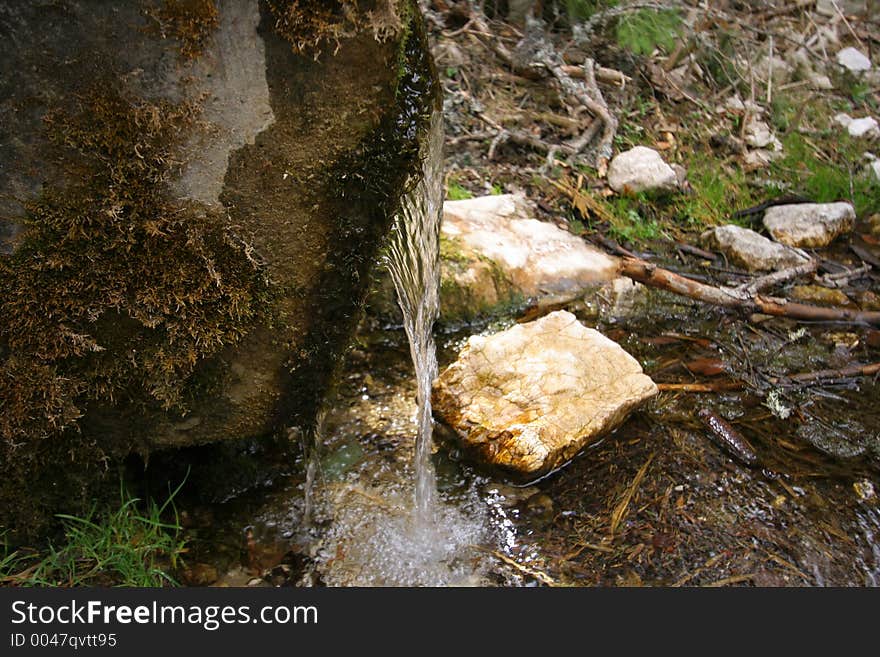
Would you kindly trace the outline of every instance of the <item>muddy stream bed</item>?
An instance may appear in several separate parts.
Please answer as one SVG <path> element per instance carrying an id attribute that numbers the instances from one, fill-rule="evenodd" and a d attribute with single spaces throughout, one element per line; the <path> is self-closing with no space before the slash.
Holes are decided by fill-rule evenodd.
<path id="1" fill-rule="evenodd" d="M 880 385 L 867 377 L 795 390 L 790 388 L 698 394 L 665 391 L 611 435 L 588 448 L 561 470 L 527 485 L 481 469 L 462 456 L 441 426 L 435 429 L 438 506 L 433 526 L 415 531 L 411 525 L 413 444 L 416 412 L 414 380 L 405 333 L 396 327 L 362 329 L 323 420 L 313 523 L 304 526 L 305 470 L 302 457 L 289 460 L 260 486 L 211 504 L 181 503 L 190 543 L 190 583 L 217 578 L 218 585 L 643 585 L 872 586 L 880 579 L 880 523 L 878 461 L 880 454 Z M 756 375 L 815 370 L 878 360 L 874 334 L 861 327 L 800 326 L 779 319 L 753 322 L 653 290 L 618 313 L 600 312 L 602 303 L 571 308 L 587 326 L 594 326 L 630 351 L 657 382 L 714 380 L 687 370 L 722 371 L 714 377 L 755 381 Z M 759 457 L 756 466 L 746 467 L 711 441 L 696 412 L 705 408 L 724 416 L 746 437 Z M 461 331 L 437 331 L 439 367 L 450 363 L 469 334 L 508 327 L 515 319 L 501 319 Z"/>

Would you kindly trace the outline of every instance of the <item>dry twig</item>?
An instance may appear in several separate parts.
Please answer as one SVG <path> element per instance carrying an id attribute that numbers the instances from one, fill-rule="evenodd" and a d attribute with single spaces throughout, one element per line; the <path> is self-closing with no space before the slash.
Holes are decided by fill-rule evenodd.
<path id="1" fill-rule="evenodd" d="M 647 285 L 715 305 L 805 321 L 822 321 L 845 322 L 880 326 L 880 312 L 818 307 L 789 301 L 785 299 L 763 296 L 742 288 L 715 287 L 689 279 L 637 258 L 621 258 L 618 270 L 622 275 Z"/>

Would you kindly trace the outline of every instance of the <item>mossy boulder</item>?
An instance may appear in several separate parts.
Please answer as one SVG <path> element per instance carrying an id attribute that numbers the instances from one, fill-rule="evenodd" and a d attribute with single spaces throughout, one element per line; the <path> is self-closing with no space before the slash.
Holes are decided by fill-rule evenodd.
<path id="1" fill-rule="evenodd" d="M 592 247 L 580 238 L 548 222 L 535 219 L 536 210 L 524 196 L 505 194 L 445 202 L 439 247 L 441 267 L 440 321 L 451 324 L 510 311 L 531 301 L 560 303 L 573 300 L 595 291 L 615 277 L 616 261 Z M 393 287 L 384 283 L 370 299 L 371 310 L 378 316 L 395 317 Z"/>
<path id="2" fill-rule="evenodd" d="M 92 495 L 94 481 L 128 455 L 273 433 L 292 425 L 309 426 L 359 316 L 370 277 L 406 179 L 419 163 L 419 143 L 436 100 L 436 86 L 418 13 L 412 0 L 361 2 L 174 0 L 66 2 L 53 1 L 11 4 L 0 9 L 0 32 L 7 54 L 0 63 L 0 318 L 0 526 L 31 532 L 50 512 L 75 509 Z"/>

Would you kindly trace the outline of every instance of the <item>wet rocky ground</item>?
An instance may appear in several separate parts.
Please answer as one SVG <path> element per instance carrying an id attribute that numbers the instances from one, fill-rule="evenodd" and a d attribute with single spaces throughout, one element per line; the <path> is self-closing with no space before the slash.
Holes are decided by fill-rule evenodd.
<path id="1" fill-rule="evenodd" d="M 874 586 L 880 574 L 878 443 L 880 384 L 865 376 L 802 389 L 746 390 L 710 393 L 665 392 L 611 435 L 588 448 L 566 466 L 539 481 L 524 484 L 471 463 L 439 426 L 434 457 L 441 499 L 437 523 L 422 537 L 409 524 L 411 461 L 415 409 L 414 384 L 407 343 L 401 329 L 376 327 L 362 332 L 326 416 L 312 527 L 304 528 L 304 469 L 301 462 L 273 484 L 212 507 L 187 511 L 193 525 L 190 562 L 209 562 L 216 583 L 234 585 L 450 584 L 455 585 L 647 585 Z M 625 316 L 598 315 L 603 304 L 575 304 L 580 320 L 614 338 L 635 356 L 657 382 L 747 378 L 749 371 L 790 370 L 792 362 L 818 369 L 845 359 L 877 360 L 878 348 L 865 328 L 807 327 L 804 333 L 786 320 L 739 317 L 659 292 L 642 296 Z M 704 408 L 726 418 L 753 447 L 759 461 L 747 466 L 719 446 L 696 416 Z M 437 335 L 441 368 L 454 358 L 467 335 L 479 331 L 493 332 L 516 321 L 510 317 Z"/>

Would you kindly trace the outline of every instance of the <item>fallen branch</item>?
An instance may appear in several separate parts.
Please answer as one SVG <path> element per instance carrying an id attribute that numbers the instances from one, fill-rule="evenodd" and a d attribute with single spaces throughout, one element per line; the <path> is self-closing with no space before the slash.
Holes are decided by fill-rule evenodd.
<path id="1" fill-rule="evenodd" d="M 716 258 L 716 254 L 714 253 L 686 243 L 680 242 L 676 242 L 676 248 L 680 251 L 707 260 L 712 261 Z"/>
<path id="2" fill-rule="evenodd" d="M 732 382 L 687 383 L 656 383 L 658 390 L 662 392 L 678 392 L 701 393 L 708 393 L 743 390 L 746 386 L 743 382 Z"/>
<path id="3" fill-rule="evenodd" d="M 820 279 L 829 287 L 842 288 L 849 284 L 850 280 L 860 278 L 870 273 L 873 268 L 869 263 L 852 270 L 847 270 L 834 274 L 826 274 Z"/>
<path id="4" fill-rule="evenodd" d="M 880 373 L 880 362 L 866 365 L 854 365 L 838 369 L 829 369 L 800 373 L 778 377 L 768 377 L 767 381 L 773 385 L 784 386 L 799 386 L 829 384 L 856 377 L 867 376 L 874 376 Z M 716 382 L 656 383 L 658 390 L 664 392 L 709 393 L 742 390 L 746 388 L 746 384 L 742 382 L 732 381 Z"/>
<path id="5" fill-rule="evenodd" d="M 596 83 L 597 70 L 592 59 L 586 60 L 582 68 L 584 81 L 576 81 L 568 72 L 569 68 L 548 41 L 535 31 L 529 35 L 528 31 L 516 48 L 530 53 L 529 61 L 522 61 L 512 53 L 496 38 L 487 38 L 480 41 L 493 52 L 516 73 L 530 79 L 552 76 L 557 81 L 563 93 L 587 109 L 604 127 L 596 148 L 597 156 L 595 164 L 602 176 L 612 153 L 612 144 L 617 128 L 617 119 L 612 116 Z M 509 139 L 537 148 L 547 149 L 550 164 L 558 151 L 565 152 L 572 158 L 580 154 L 592 140 L 599 127 L 593 122 L 581 137 L 571 140 L 568 144 L 548 145 L 542 141 L 509 131 L 507 135 L 500 134 L 495 138 L 499 142 Z M 471 14 L 471 21 L 476 28 L 476 33 L 491 34 L 481 10 L 474 8 Z M 601 75 L 621 80 L 611 69 L 602 69 Z"/>
<path id="6" fill-rule="evenodd" d="M 728 586 L 734 584 L 752 580 L 757 576 L 754 574 L 744 574 L 742 575 L 737 575 L 728 577 L 703 585 L 705 587 L 715 588 Z"/>
<path id="7" fill-rule="evenodd" d="M 759 292 L 773 287 L 781 283 L 809 274 L 813 273 L 817 270 L 818 264 L 815 260 L 810 260 L 808 262 L 762 276 L 742 285 L 737 288 L 749 295 L 753 295 Z"/>
<path id="8" fill-rule="evenodd" d="M 493 160 L 497 149 L 500 145 L 508 141 L 523 145 L 548 154 L 548 159 L 560 150 L 569 154 L 575 153 L 572 148 L 564 144 L 551 144 L 528 132 L 507 128 L 486 114 L 479 103 L 472 98 L 463 90 L 458 93 L 469 102 L 471 111 L 481 120 L 496 131 L 489 148 L 487 155 L 488 159 Z"/>
<path id="9" fill-rule="evenodd" d="M 623 88 L 627 82 L 631 82 L 632 78 L 615 69 L 599 66 L 595 66 L 594 71 L 596 80 Z M 586 74 L 582 66 L 569 64 L 559 66 L 563 72 L 573 78 L 578 79 L 586 79 Z"/>
<path id="10" fill-rule="evenodd" d="M 871 252 L 857 244 L 850 244 L 850 249 L 863 261 L 872 265 L 872 266 L 880 268 L 880 259 L 874 256 Z"/>
<path id="11" fill-rule="evenodd" d="M 496 550 L 489 550 L 480 546 L 474 545 L 473 547 L 496 558 L 503 563 L 513 568 L 521 573 L 530 577 L 549 587 L 555 587 L 560 585 L 553 578 L 546 573 L 533 567 L 522 564 L 510 557 Z"/>
<path id="12" fill-rule="evenodd" d="M 782 383 L 787 379 L 796 383 L 826 383 L 858 376 L 873 376 L 880 373 L 880 362 L 867 365 L 855 365 L 839 369 L 829 369 L 812 372 L 797 374 L 782 378 L 772 380 L 773 383 Z"/>
<path id="13" fill-rule="evenodd" d="M 626 257 L 620 260 L 618 271 L 622 275 L 649 286 L 665 290 L 714 305 L 805 321 L 820 321 L 845 322 L 880 326 L 880 312 L 820 307 L 788 301 L 784 299 L 764 296 L 752 292 L 746 287 L 733 288 L 712 286 L 689 279 L 645 261 L 635 258 Z"/>

